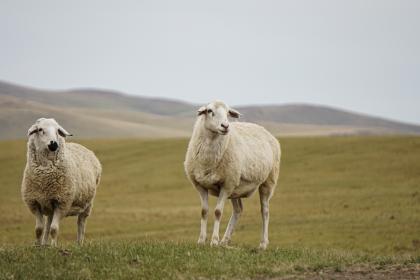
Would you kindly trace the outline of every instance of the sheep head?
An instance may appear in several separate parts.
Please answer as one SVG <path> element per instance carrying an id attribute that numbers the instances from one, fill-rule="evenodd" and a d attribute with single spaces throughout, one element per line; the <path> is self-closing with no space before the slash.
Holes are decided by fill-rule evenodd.
<path id="1" fill-rule="evenodd" d="M 34 144 L 36 150 L 40 152 L 45 153 L 52 158 L 59 150 L 61 145 L 65 142 L 63 138 L 73 135 L 68 132 L 53 119 L 51 118 L 40 118 L 29 128 L 28 132 L 28 136 Z"/>
<path id="2" fill-rule="evenodd" d="M 240 114 L 239 112 L 231 108 L 226 104 L 219 100 L 210 103 L 209 104 L 198 109 L 197 114 L 200 117 L 204 118 L 204 127 L 213 133 L 217 134 L 224 135 L 228 134 L 229 130 L 229 121 L 228 117 L 239 118 Z"/>

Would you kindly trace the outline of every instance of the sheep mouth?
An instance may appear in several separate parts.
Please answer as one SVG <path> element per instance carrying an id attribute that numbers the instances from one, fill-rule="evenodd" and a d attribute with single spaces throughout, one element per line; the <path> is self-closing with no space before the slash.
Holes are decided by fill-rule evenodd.
<path id="1" fill-rule="evenodd" d="M 55 151 L 51 151 L 48 149 L 45 150 L 45 157 L 49 160 L 55 160 L 59 150 L 59 149 L 58 147 Z"/>
<path id="2" fill-rule="evenodd" d="M 55 160 L 57 152 L 57 151 L 53 152 L 49 152 L 47 155 L 47 158 L 50 160 Z"/>
<path id="3" fill-rule="evenodd" d="M 219 130 L 219 134 L 223 135 L 227 135 L 229 131 L 230 130 Z"/>

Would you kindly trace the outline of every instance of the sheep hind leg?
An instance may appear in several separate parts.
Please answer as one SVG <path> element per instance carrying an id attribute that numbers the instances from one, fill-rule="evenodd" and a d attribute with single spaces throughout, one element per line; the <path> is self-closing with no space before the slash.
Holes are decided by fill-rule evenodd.
<path id="1" fill-rule="evenodd" d="M 85 232 L 86 223 L 86 219 L 88 217 L 82 214 L 81 214 L 78 216 L 77 223 L 78 228 L 77 233 L 77 242 L 79 245 L 83 245 Z"/>
<path id="2" fill-rule="evenodd" d="M 90 206 L 86 211 L 78 215 L 77 224 L 78 228 L 77 233 L 77 242 L 79 245 L 83 245 L 85 234 L 86 224 L 86 220 L 90 213 Z"/>
<path id="3" fill-rule="evenodd" d="M 269 217 L 269 201 L 273 193 L 274 189 L 274 187 L 270 187 L 266 182 L 259 187 L 260 202 L 261 206 L 262 226 L 262 230 L 261 241 L 259 247 L 259 248 L 264 250 L 267 248 L 269 241 L 268 237 Z"/>
<path id="4" fill-rule="evenodd" d="M 236 198 L 238 199 L 231 199 L 232 204 L 233 208 L 233 211 L 224 235 L 221 241 L 221 245 L 225 246 L 229 244 L 236 224 L 243 210 L 242 202 L 240 198 Z"/>

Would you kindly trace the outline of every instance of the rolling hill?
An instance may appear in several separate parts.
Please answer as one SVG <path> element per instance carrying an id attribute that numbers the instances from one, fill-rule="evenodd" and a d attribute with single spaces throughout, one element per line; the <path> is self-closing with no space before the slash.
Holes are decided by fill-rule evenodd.
<path id="1" fill-rule="evenodd" d="M 186 137 L 191 134 L 195 111 L 198 105 L 174 100 L 142 97 L 109 90 L 91 89 L 81 89 L 57 91 L 36 89 L 0 81 L 0 139 L 9 139 L 24 138 L 28 127 L 39 117 L 54 117 L 70 131 L 80 138 L 128 138 L 132 137 L 153 138 Z M 243 120 L 259 123 L 265 126 L 276 135 L 331 135 L 354 134 L 420 134 L 420 126 L 412 125 L 359 114 L 328 107 L 302 104 L 286 105 L 248 106 L 236 107 L 243 115 Z"/>

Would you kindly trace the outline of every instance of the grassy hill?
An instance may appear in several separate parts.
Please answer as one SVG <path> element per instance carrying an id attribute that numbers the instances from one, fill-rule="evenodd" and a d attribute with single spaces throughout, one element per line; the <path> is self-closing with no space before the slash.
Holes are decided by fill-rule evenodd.
<path id="1" fill-rule="evenodd" d="M 72 107 L 60 107 L 55 105 L 40 103 L 33 101 L 22 100 L 18 98 L 0 95 L 0 139 L 19 139 L 26 138 L 27 130 L 35 120 L 41 117 L 49 117 L 54 118 L 69 131 L 73 133 L 76 138 L 107 138 L 130 137 L 152 138 L 185 137 L 191 133 L 193 120 L 191 119 L 180 118 L 176 120 L 168 116 L 156 115 L 134 111 L 121 111 L 109 109 L 95 109 L 84 107 L 70 108 Z"/>
<path id="2" fill-rule="evenodd" d="M 420 127 L 415 125 L 405 124 L 400 122 L 392 121 L 381 118 L 365 115 L 325 106 L 301 104 L 289 104 L 291 105 L 274 106 L 276 105 L 256 106 L 241 107 L 241 112 L 250 120 L 256 122 L 260 121 L 267 122 L 279 122 L 291 124 L 303 124 L 323 126 L 357 127 L 363 134 L 363 128 L 366 133 L 378 133 L 382 130 L 383 133 L 390 133 L 394 132 L 405 133 L 420 133 Z"/>
<path id="3" fill-rule="evenodd" d="M 187 141 L 182 139 L 152 140 L 87 140 L 82 143 L 94 150 L 104 166 L 103 180 L 98 191 L 93 212 L 87 223 L 87 241 L 94 242 L 82 249 L 73 246 L 76 235 L 76 219 L 68 218 L 62 223 L 58 249 L 30 248 L 33 243 L 34 219 L 22 203 L 20 196 L 20 183 L 25 160 L 25 141 L 0 141 L 0 245 L 0 275 L 14 274 L 16 279 L 23 278 L 37 268 L 37 275 L 73 279 L 82 277 L 99 279 L 106 274 L 111 278 L 183 278 L 203 276 L 212 278 L 221 276 L 278 277 L 289 273 L 317 277 L 320 272 L 342 275 L 356 273 L 379 273 L 391 270 L 398 276 L 406 270 L 420 277 L 420 193 L 418 187 L 420 183 L 420 137 L 310 137 L 281 139 L 283 155 L 279 184 L 271 203 L 270 236 L 270 250 L 263 253 L 255 251 L 259 241 L 261 222 L 257 195 L 244 201 L 244 211 L 233 238 L 233 249 L 221 249 L 201 248 L 194 245 L 199 233 L 200 208 L 198 195 L 186 180 L 183 170 L 183 162 Z M 227 203 L 221 230 L 225 229 L 231 210 Z M 216 203 L 212 197 L 211 208 Z M 78 271 L 74 275 L 68 271 Z"/>
<path id="4" fill-rule="evenodd" d="M 145 97 L 129 95 L 116 91 L 86 88 L 82 89 L 56 91 L 30 88 L 5 82 L 0 82 L 0 95 L 13 97 L 42 104 L 48 104 L 60 107 L 70 107 L 103 109 L 122 110 L 136 111 L 161 115 L 172 115 L 184 112 L 190 112 L 195 106 L 184 102 L 161 99 L 145 98 Z"/>
<path id="5" fill-rule="evenodd" d="M 114 91 L 93 89 L 82 89 L 59 91 L 43 90 L 20 86 L 0 81 L 0 139 L 14 139 L 25 138 L 27 128 L 39 117 L 53 117 L 80 138 L 130 138 L 134 137 L 149 138 L 185 137 L 191 135 L 192 126 L 198 105 L 174 100 L 148 98 L 139 96 L 129 95 Z M 244 121 L 256 122 L 265 126 L 274 134 L 291 136 L 306 135 L 379 134 L 420 134 L 420 126 L 406 124 L 358 114 L 327 107 L 308 105 L 281 105 L 236 107 L 242 112 Z"/>

